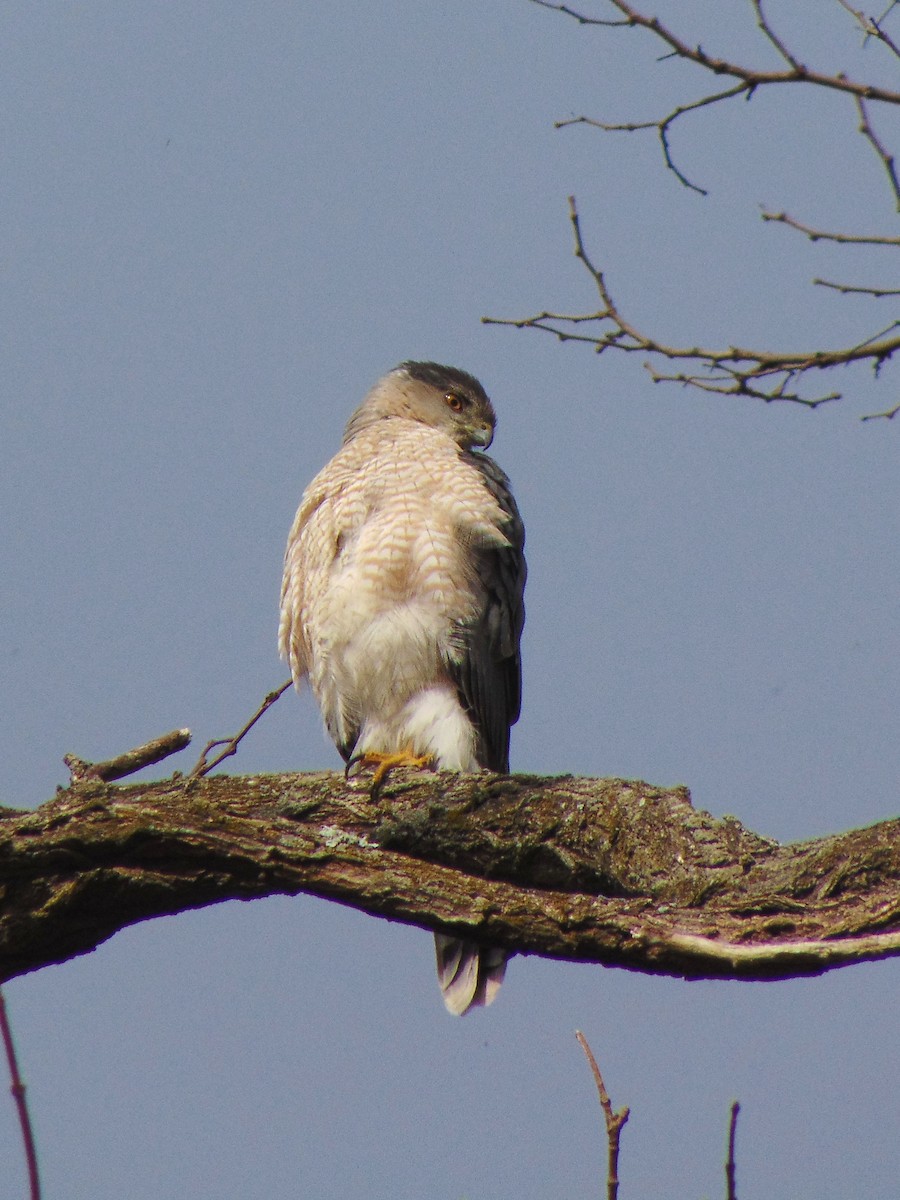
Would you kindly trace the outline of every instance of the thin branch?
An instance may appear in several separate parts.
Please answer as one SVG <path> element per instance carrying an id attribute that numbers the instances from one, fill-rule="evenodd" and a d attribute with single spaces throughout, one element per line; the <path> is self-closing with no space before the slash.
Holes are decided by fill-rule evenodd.
<path id="1" fill-rule="evenodd" d="M 882 23 L 895 6 L 893 2 L 879 19 L 866 15 L 860 10 L 855 9 L 845 0 L 838 0 L 839 4 L 854 17 L 864 35 L 864 43 L 871 39 L 879 41 L 892 53 L 897 57 L 900 57 L 900 48 L 884 30 Z"/>
<path id="2" fill-rule="evenodd" d="M 669 140 L 670 127 L 683 115 L 743 94 L 749 100 L 759 87 L 800 83 L 845 93 L 854 97 L 861 115 L 859 130 L 874 148 L 885 167 L 900 209 L 900 198 L 892 158 L 874 133 L 864 106 L 865 100 L 900 105 L 900 91 L 884 88 L 869 82 L 852 80 L 844 72 L 828 73 L 809 68 L 796 57 L 765 16 L 761 0 L 751 0 L 758 28 L 786 65 L 786 69 L 774 71 L 751 67 L 708 54 L 700 44 L 691 45 L 658 19 L 640 12 L 624 0 L 608 0 L 623 16 L 617 20 L 592 18 L 566 5 L 549 3 L 545 0 L 531 0 L 543 7 L 555 10 L 583 25 L 597 25 L 644 28 L 652 33 L 668 47 L 669 53 L 664 57 L 678 57 L 694 64 L 717 76 L 728 76 L 739 81 L 733 86 L 678 106 L 659 118 L 639 122 L 609 123 L 582 116 L 557 122 L 557 128 L 578 124 L 588 124 L 604 130 L 632 132 L 651 129 L 657 129 L 666 165 L 684 187 L 704 195 L 706 191 L 688 177 L 674 161 Z"/>
<path id="3" fill-rule="evenodd" d="M 692 45 L 677 35 L 657 17 L 643 14 L 625 0 L 608 0 L 623 16 L 623 21 L 613 22 L 594 19 L 566 6 L 546 3 L 542 0 L 531 0 L 547 8 L 553 8 L 583 24 L 617 25 L 647 29 L 668 46 L 673 55 L 694 63 L 718 76 L 730 76 L 755 86 L 801 83 L 817 86 L 884 103 L 900 105 L 900 91 L 885 88 L 869 82 L 853 80 L 843 73 L 830 74 L 812 69 L 798 63 L 780 71 L 771 71 L 748 67 L 721 57 L 710 55 L 699 44 Z M 774 35 L 767 33 L 771 41 Z"/>
<path id="4" fill-rule="evenodd" d="M 514 319 L 482 317 L 482 323 L 534 329 L 553 335 L 561 342 L 574 341 L 590 344 L 598 355 L 612 349 L 630 353 L 638 352 L 692 364 L 692 369 L 674 373 L 659 372 L 651 361 L 646 364 L 654 382 L 677 382 L 709 393 L 756 398 L 767 402 L 787 401 L 814 408 L 841 397 L 839 391 L 807 397 L 795 386 L 807 373 L 867 361 L 877 369 L 900 350 L 897 322 L 852 346 L 832 349 L 782 352 L 735 346 L 720 348 L 672 345 L 642 331 L 622 313 L 613 298 L 601 269 L 595 265 L 585 247 L 575 199 L 569 196 L 569 215 L 575 242 L 574 253 L 591 276 L 601 301 L 596 312 L 576 316 L 545 311 L 531 317 Z M 594 332 L 585 331 L 586 323 L 598 326 Z"/>
<path id="5" fill-rule="evenodd" d="M 854 235 L 824 231 L 810 226 L 792 217 L 784 212 L 774 212 L 763 209 L 761 213 L 761 220 L 780 223 L 788 226 L 804 234 L 813 242 L 821 240 L 826 240 L 841 244 L 857 244 L 887 246 L 900 246 L 900 236 L 862 235 Z"/>
<path id="6" fill-rule="evenodd" d="M 814 278 L 812 282 L 815 285 L 834 290 L 843 295 L 867 295 L 874 298 L 881 298 L 893 296 L 900 296 L 900 289 L 886 289 L 867 286 L 842 284 L 818 278 Z"/>
<path id="7" fill-rule="evenodd" d="M 211 771 L 227 758 L 236 754 L 239 744 L 265 713 L 292 685 L 293 679 L 288 679 L 277 689 L 267 694 L 260 706 L 253 715 L 238 732 L 229 738 L 214 740 L 207 743 L 194 767 L 189 774 L 189 778 L 199 778 Z M 207 755 L 218 746 L 225 747 L 211 762 L 207 762 Z"/>
<path id="8" fill-rule="evenodd" d="M 855 352 L 860 352 L 877 347 L 883 344 L 883 339 L 894 330 L 900 328 L 900 320 L 895 320 L 869 338 L 862 341 L 851 349 Z M 875 354 L 876 370 L 884 360 Z"/>
<path id="9" fill-rule="evenodd" d="M 7 1012 L 4 994 L 0 988 L 0 1032 L 5 1050 L 11 1082 L 10 1090 L 17 1108 L 28 1172 L 30 1200 L 40 1200 L 41 1194 L 36 1150 L 26 1096 L 26 1088 L 19 1072 L 18 1063 Z"/>
<path id="10" fill-rule="evenodd" d="M 764 15 L 761 0 L 750 0 L 756 14 L 758 27 L 791 69 L 794 74 L 803 78 L 807 73 L 806 68 L 794 57 L 785 44 L 774 32 Z"/>
<path id="11" fill-rule="evenodd" d="M 538 6 L 559 12 L 573 19 L 579 24 L 610 27 L 628 27 L 631 23 L 627 18 L 617 19 L 605 19 L 589 17 L 576 11 L 564 4 L 552 3 L 547 0 L 531 0 Z"/>
<path id="12" fill-rule="evenodd" d="M 584 116 L 562 120 L 555 122 L 555 128 L 563 128 L 571 125 L 582 124 L 613 132 L 631 132 L 653 128 L 657 129 L 666 165 L 686 188 L 704 196 L 708 194 L 707 190 L 691 180 L 677 165 L 672 154 L 669 133 L 674 122 L 682 116 L 703 107 L 743 94 L 749 99 L 755 85 L 740 83 L 733 87 L 686 104 L 676 106 L 670 113 L 655 121 L 624 123 L 607 123 Z"/>
<path id="13" fill-rule="evenodd" d="M 728 1151 L 725 1169 L 726 1179 L 726 1200 L 737 1200 L 736 1183 L 736 1170 L 735 1151 L 737 1120 L 741 1105 L 735 1100 L 731 1105 L 728 1138 Z"/>
<path id="14" fill-rule="evenodd" d="M 860 96 L 856 96 L 855 100 L 860 119 L 859 131 L 870 144 L 881 162 L 887 175 L 894 195 L 896 209 L 900 212 L 900 182 L 896 173 L 894 156 L 890 154 L 876 134 L 872 126 L 864 99 Z"/>
<path id="15" fill-rule="evenodd" d="M 617 1112 L 614 1111 L 598 1065 L 585 1036 L 580 1030 L 575 1035 L 586 1057 L 593 1075 L 605 1121 L 608 1147 L 607 1168 L 607 1200 L 617 1200 L 619 1182 L 618 1173 L 618 1162 L 621 1131 L 631 1114 L 627 1106 Z"/>
<path id="16" fill-rule="evenodd" d="M 882 419 L 892 420 L 900 411 L 900 403 L 890 409 L 879 413 L 866 414 L 860 418 L 863 421 Z"/>
<path id="17" fill-rule="evenodd" d="M 174 730 L 111 759 L 98 763 L 88 762 L 73 754 L 64 755 L 63 760 L 70 772 L 72 782 L 77 783 L 87 779 L 97 779 L 109 782 L 122 778 L 165 759 L 185 748 L 191 742 L 191 733 L 188 728 Z"/>

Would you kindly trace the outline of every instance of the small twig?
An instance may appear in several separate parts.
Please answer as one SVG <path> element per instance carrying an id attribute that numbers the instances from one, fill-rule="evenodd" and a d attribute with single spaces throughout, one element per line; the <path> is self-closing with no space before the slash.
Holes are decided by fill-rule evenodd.
<path id="1" fill-rule="evenodd" d="M 797 220 L 784 212 L 773 212 L 763 209 L 761 213 L 761 220 L 782 223 L 802 233 L 812 241 L 827 240 L 842 244 L 857 244 L 889 246 L 900 246 L 900 236 L 856 235 L 830 232 L 814 228 Z"/>
<path id="2" fill-rule="evenodd" d="M 618 1193 L 618 1166 L 619 1146 L 621 1131 L 631 1114 L 627 1106 L 616 1112 L 614 1111 L 598 1065 L 585 1036 L 578 1030 L 575 1035 L 587 1059 L 593 1075 L 604 1117 L 607 1135 L 608 1149 L 607 1178 L 607 1200 L 616 1200 Z"/>
<path id="3" fill-rule="evenodd" d="M 736 1101 L 731 1104 L 728 1141 L 728 1150 L 725 1168 L 727 1190 L 726 1195 L 726 1200 L 737 1200 L 736 1185 L 736 1173 L 735 1150 L 737 1120 L 740 1109 L 740 1103 Z"/>
<path id="4" fill-rule="evenodd" d="M 891 409 L 877 413 L 866 414 L 859 419 L 866 421 L 878 419 L 883 419 L 892 420 L 900 411 L 900 403 L 899 403 Z"/>
<path id="5" fill-rule="evenodd" d="M 890 182 L 894 197 L 896 209 L 900 212 L 900 182 L 896 173 L 894 156 L 889 153 L 874 131 L 869 118 L 867 109 L 864 99 L 857 94 L 855 100 L 860 118 L 859 131 L 870 144 L 881 161 Z"/>
<path id="6" fill-rule="evenodd" d="M 36 1151 L 31 1123 L 26 1098 L 26 1089 L 19 1073 L 18 1063 L 2 990 L 0 990 L 0 1032 L 5 1050 L 11 1082 L 10 1090 L 16 1105 L 21 1129 L 28 1172 L 30 1191 L 30 1200 L 40 1200 L 41 1194 Z"/>
<path id="7" fill-rule="evenodd" d="M 774 33 L 763 12 L 761 0 L 751 0 L 757 19 L 757 26 L 796 75 L 801 76 L 806 75 L 806 68 L 793 55 L 782 40 Z"/>
<path id="8" fill-rule="evenodd" d="M 111 781 L 127 776 L 164 759 L 185 748 L 191 741 L 191 731 L 185 728 L 172 731 L 113 758 L 99 763 L 88 762 L 73 754 L 64 755 L 63 760 L 70 772 L 73 785 L 88 779 Z"/>
<path id="9" fill-rule="evenodd" d="M 189 774 L 189 778 L 200 778 L 220 764 L 224 759 L 235 754 L 240 742 L 266 712 L 293 683 L 293 679 L 288 679 L 277 689 L 267 694 L 260 706 L 253 715 L 237 733 L 229 738 L 213 740 L 207 743 L 194 767 Z M 212 761 L 207 762 L 207 755 L 218 746 L 225 747 Z"/>
<path id="10" fill-rule="evenodd" d="M 818 278 L 814 278 L 812 282 L 815 285 L 834 290 L 844 295 L 856 294 L 861 295 L 866 295 L 876 298 L 881 298 L 891 296 L 900 296 L 900 289 L 888 289 L 865 286 L 843 284 Z"/>
<path id="11" fill-rule="evenodd" d="M 531 0 L 537 5 L 563 14 L 572 18 L 580 24 L 613 27 L 626 27 L 632 23 L 625 18 L 614 20 L 589 17 L 574 10 L 564 4 L 558 3 L 552 3 L 548 0 Z"/>
<path id="12" fill-rule="evenodd" d="M 619 123 L 608 123 L 583 116 L 557 121 L 554 127 L 558 129 L 577 124 L 583 124 L 611 132 L 632 132 L 650 129 L 657 129 L 666 166 L 686 188 L 704 196 L 708 194 L 707 190 L 690 180 L 674 161 L 669 138 L 669 132 L 674 122 L 682 116 L 703 107 L 743 94 L 749 98 L 755 85 L 741 82 L 728 89 L 676 107 L 661 119 L 641 122 Z"/>
<path id="13" fill-rule="evenodd" d="M 860 10 L 855 9 L 845 0 L 838 0 L 839 4 L 854 17 L 864 35 L 864 43 L 871 39 L 882 42 L 895 56 L 900 57 L 900 48 L 883 29 L 881 24 L 895 6 L 893 2 L 881 17 L 875 18 L 867 16 Z"/>

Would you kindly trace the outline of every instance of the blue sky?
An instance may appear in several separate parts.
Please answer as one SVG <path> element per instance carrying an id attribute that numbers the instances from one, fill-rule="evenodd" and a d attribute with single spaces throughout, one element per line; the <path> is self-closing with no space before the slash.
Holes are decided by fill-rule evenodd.
<path id="1" fill-rule="evenodd" d="M 199 742 L 234 731 L 287 672 L 274 651 L 283 543 L 303 486 L 335 450 L 346 418 L 376 377 L 404 358 L 433 358 L 477 373 L 500 413 L 493 453 L 512 479 L 529 534 L 524 710 L 511 747 L 514 770 L 632 777 L 690 787 L 696 804 L 780 840 L 813 837 L 895 816 L 900 749 L 895 727 L 898 678 L 896 424 L 858 419 L 896 404 L 896 373 L 858 370 L 830 380 L 847 398 L 816 413 L 653 386 L 637 358 L 597 356 L 537 334 L 483 326 L 479 318 L 596 307 L 589 280 L 572 256 L 565 196 L 577 194 L 587 243 L 632 318 L 671 341 L 809 346 L 854 342 L 892 319 L 880 300 L 838 297 L 809 283 L 814 276 L 891 286 L 887 253 L 820 244 L 759 220 L 761 202 L 823 227 L 893 234 L 897 220 L 879 163 L 857 135 L 851 102 L 785 90 L 683 121 L 673 137 L 679 160 L 711 193 L 689 194 L 663 169 L 654 137 L 553 129 L 554 120 L 582 112 L 614 120 L 653 117 L 708 85 L 683 63 L 657 64 L 658 46 L 624 31 L 586 30 L 522 0 L 486 4 L 88 3 L 10 4 L 3 10 L 2 377 L 0 502 L 3 803 L 37 805 L 65 780 L 63 753 L 103 758 L 187 724 Z M 623 1195 L 720 1196 L 729 1101 L 742 1100 L 737 1152 L 741 1195 L 893 1198 L 898 1170 L 895 962 L 782 984 L 685 983 L 588 966 L 515 959 L 496 1005 L 459 1022 L 444 1013 L 433 977 L 431 936 L 307 897 L 228 905 L 127 929 L 91 955 L 7 986 L 49 1196 L 70 1200 L 279 1197 L 526 1200 L 597 1195 L 604 1156 L 596 1097 L 573 1030 L 586 1031 L 616 1103 L 633 1107 L 622 1150 Z M 246 772 L 337 767 L 310 697 L 285 696 L 228 766 Z M 886 79 L 890 70 L 835 2 L 807 29 L 791 4 L 770 2 L 766 11 L 811 62 Z M 750 4 L 658 4 L 693 42 L 776 65 L 755 32 Z M 13 1105 L 0 1118 L 4 1190 L 25 1194 Z M 897 134 L 896 116 L 875 114 L 884 138 Z"/>

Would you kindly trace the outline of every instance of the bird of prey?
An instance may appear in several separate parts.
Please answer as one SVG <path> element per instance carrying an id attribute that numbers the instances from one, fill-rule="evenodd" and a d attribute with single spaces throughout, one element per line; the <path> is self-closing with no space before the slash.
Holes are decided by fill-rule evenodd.
<path id="1" fill-rule="evenodd" d="M 346 764 L 378 765 L 375 774 L 403 761 L 455 772 L 509 771 L 509 732 L 520 711 L 521 672 L 519 644 L 524 618 L 524 528 L 505 473 L 482 451 L 492 443 L 496 419 L 493 406 L 478 380 L 462 370 L 429 362 L 406 361 L 379 380 L 347 422 L 342 447 L 305 490 L 288 539 L 281 597 L 280 652 L 289 662 L 296 687 L 308 680 L 329 732 Z M 500 949 L 436 934 L 438 976 L 447 1008 L 456 1015 L 492 1001 L 504 975 L 507 955 Z"/>

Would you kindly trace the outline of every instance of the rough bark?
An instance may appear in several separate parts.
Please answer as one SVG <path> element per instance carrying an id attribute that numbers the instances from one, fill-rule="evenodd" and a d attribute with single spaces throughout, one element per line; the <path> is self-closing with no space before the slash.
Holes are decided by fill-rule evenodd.
<path id="1" fill-rule="evenodd" d="M 900 821 L 785 847 L 747 831 L 733 817 L 716 820 L 691 806 L 688 791 L 614 779 L 460 776 L 398 772 L 391 776 L 377 805 L 340 775 L 221 776 L 126 786 L 86 778 L 34 811 L 0 809 L 0 981 L 90 951 L 119 929 L 139 921 L 225 900 L 307 892 L 428 929 L 460 933 L 517 951 L 693 978 L 772 979 L 814 974 L 836 967 L 900 953 Z"/>

